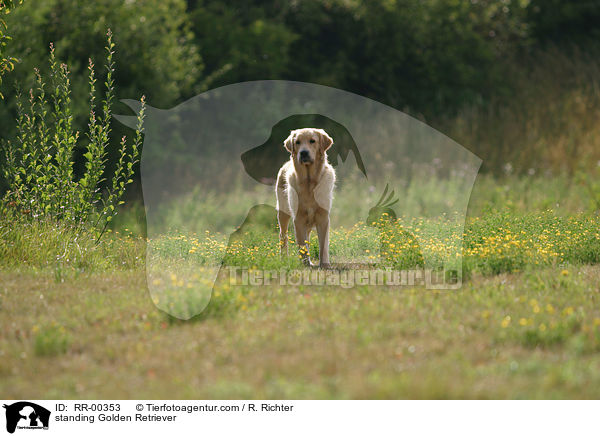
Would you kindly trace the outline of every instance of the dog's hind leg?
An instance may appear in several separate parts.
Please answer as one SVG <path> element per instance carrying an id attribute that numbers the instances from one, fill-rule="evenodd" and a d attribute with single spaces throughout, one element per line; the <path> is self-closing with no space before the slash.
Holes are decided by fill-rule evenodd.
<path id="1" fill-rule="evenodd" d="M 281 256 L 288 256 L 288 227 L 291 216 L 286 213 L 282 211 L 278 211 L 279 235 L 280 244 Z"/>

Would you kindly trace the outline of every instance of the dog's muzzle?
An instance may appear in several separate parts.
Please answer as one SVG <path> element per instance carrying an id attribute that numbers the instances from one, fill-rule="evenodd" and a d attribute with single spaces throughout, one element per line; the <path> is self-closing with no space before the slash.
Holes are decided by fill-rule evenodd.
<path id="1" fill-rule="evenodd" d="M 309 151 L 305 150 L 301 150 L 299 154 L 299 159 L 300 163 L 312 163 L 312 159 L 311 159 Z"/>

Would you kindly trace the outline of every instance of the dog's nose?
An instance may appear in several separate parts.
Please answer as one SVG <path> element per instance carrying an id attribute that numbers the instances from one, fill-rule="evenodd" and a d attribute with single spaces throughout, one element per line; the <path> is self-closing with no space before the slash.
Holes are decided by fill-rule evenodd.
<path id="1" fill-rule="evenodd" d="M 307 160 L 309 160 L 309 154 L 308 150 L 304 150 L 300 151 L 300 158 L 302 161 Z"/>

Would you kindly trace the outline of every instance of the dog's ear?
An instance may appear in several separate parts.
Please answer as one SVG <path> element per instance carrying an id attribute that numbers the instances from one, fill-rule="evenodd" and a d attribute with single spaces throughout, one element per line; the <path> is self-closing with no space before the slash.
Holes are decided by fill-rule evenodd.
<path id="1" fill-rule="evenodd" d="M 284 144 L 284 146 L 291 154 L 293 150 L 293 143 L 295 135 L 295 131 L 291 131 L 289 136 L 285 139 Z"/>
<path id="2" fill-rule="evenodd" d="M 333 143 L 333 139 L 322 129 L 317 129 L 318 132 L 320 137 L 320 145 L 323 152 L 327 151 L 332 145 Z"/>

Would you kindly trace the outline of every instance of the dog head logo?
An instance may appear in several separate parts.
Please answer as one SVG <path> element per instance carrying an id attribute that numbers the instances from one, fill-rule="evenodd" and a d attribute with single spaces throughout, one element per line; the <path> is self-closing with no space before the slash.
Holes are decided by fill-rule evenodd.
<path id="1" fill-rule="evenodd" d="M 16 429 L 48 429 L 50 416 L 51 412 L 43 407 L 31 402 L 22 401 L 8 405 L 4 405 L 6 417 L 6 428 L 9 433 L 14 433 Z"/>
<path id="2" fill-rule="evenodd" d="M 327 151 L 328 161 L 337 173 L 330 216 L 332 265 L 354 264 L 385 265 L 395 269 L 409 263 L 398 250 L 399 246 L 417 247 L 411 262 L 425 269 L 449 272 L 453 279 L 450 283 L 427 283 L 429 288 L 455 288 L 461 285 L 463 231 L 469 197 L 482 160 L 432 127 L 399 111 L 369 99 L 336 89 L 307 83 L 280 81 L 257 81 L 231 85 L 209 91 L 166 111 L 148 107 L 141 163 L 141 179 L 146 212 L 148 240 L 146 258 L 147 281 L 154 304 L 176 318 L 187 319 L 201 313 L 210 301 L 215 282 L 225 273 L 225 266 L 240 266 L 243 259 L 253 261 L 252 267 L 267 268 L 277 249 L 265 254 L 260 250 L 267 243 L 240 244 L 240 238 L 252 228 L 262 225 L 264 240 L 275 247 L 278 243 L 275 187 L 278 171 L 292 154 L 284 145 L 291 132 L 308 127 L 326 132 L 334 143 Z M 382 235 L 386 223 L 398 223 L 400 245 Z M 344 229 L 352 242 L 341 247 L 337 241 L 338 229 Z M 135 126 L 135 116 L 116 116 L 126 126 Z M 126 99 L 126 104 L 136 111 L 140 104 Z"/>

